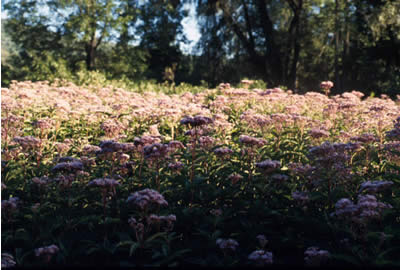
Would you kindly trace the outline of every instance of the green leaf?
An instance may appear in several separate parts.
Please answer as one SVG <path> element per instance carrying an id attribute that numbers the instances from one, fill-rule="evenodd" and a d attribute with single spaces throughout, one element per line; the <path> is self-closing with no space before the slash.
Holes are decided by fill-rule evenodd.
<path id="1" fill-rule="evenodd" d="M 134 254 L 136 250 L 140 245 L 139 243 L 135 242 L 131 245 L 129 253 L 130 258 L 133 254 Z"/>
<path id="2" fill-rule="evenodd" d="M 353 264 L 358 266 L 362 265 L 361 262 L 358 261 L 355 257 L 347 255 L 341 254 L 332 254 L 332 257 L 336 259 L 345 261 Z"/>
<path id="3" fill-rule="evenodd" d="M 153 235 L 148 238 L 147 238 L 145 242 L 147 243 L 152 241 L 158 237 L 165 236 L 166 233 L 164 232 L 161 232 L 157 233 Z"/>

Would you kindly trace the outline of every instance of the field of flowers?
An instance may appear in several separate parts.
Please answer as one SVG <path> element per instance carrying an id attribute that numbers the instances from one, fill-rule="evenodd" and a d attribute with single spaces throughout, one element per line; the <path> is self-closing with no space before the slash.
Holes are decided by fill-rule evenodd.
<path id="1" fill-rule="evenodd" d="M 326 94 L 311 92 L 301 95 L 279 89 L 234 89 L 227 84 L 195 94 L 169 95 L 149 92 L 141 94 L 110 87 L 79 87 L 70 83 L 15 82 L 7 89 L 1 88 L 1 185 L 1 266 L 145 266 L 182 265 L 219 266 L 310 265 L 399 266 L 400 236 L 400 103 L 385 96 L 379 98 L 363 97 L 362 93 L 354 91 L 328 97 L 330 85 L 322 84 Z"/>

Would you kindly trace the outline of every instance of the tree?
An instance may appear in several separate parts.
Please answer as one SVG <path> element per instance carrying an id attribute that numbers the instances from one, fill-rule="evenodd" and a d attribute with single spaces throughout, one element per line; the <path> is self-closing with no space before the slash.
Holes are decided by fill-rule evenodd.
<path id="1" fill-rule="evenodd" d="M 54 13 L 64 18 L 63 24 L 65 35 L 68 35 L 70 39 L 82 45 L 86 54 L 86 66 L 89 71 L 95 69 L 96 55 L 98 48 L 104 40 L 110 37 L 113 29 L 117 29 L 121 26 L 122 22 L 119 15 L 121 13 L 125 3 L 108 0 L 58 0 L 56 1 L 50 1 L 49 6 Z"/>
<path id="2" fill-rule="evenodd" d="M 253 63 L 253 68 L 257 74 L 263 74 L 263 78 L 271 84 L 279 84 L 286 83 L 292 87 L 295 86 L 297 66 L 301 49 L 302 27 L 304 19 L 304 0 L 273 1 L 259 0 L 246 0 L 220 1 L 210 0 L 208 1 L 200 1 L 198 8 L 198 13 L 209 18 L 214 18 L 215 22 L 222 29 L 226 29 L 224 33 L 220 32 L 211 39 L 215 42 L 206 41 L 210 44 L 218 44 L 214 41 L 222 38 L 222 43 L 233 43 L 240 47 L 240 53 L 236 50 L 236 54 L 247 55 L 249 61 Z M 209 20 L 202 20 L 207 23 L 202 25 L 204 29 L 208 28 Z M 234 36 L 230 35 L 224 36 L 227 31 L 231 31 Z M 232 50 L 227 50 L 226 55 L 232 53 Z"/>
<path id="3" fill-rule="evenodd" d="M 180 62 L 181 54 L 179 47 L 179 41 L 186 41 L 182 33 L 182 27 L 181 22 L 186 13 L 182 6 L 182 2 L 178 0 L 169 1 L 163 0 L 147 0 L 137 7 L 140 12 L 138 24 L 135 27 L 137 35 L 141 37 L 139 47 L 145 50 L 147 50 L 150 56 L 149 61 L 149 70 L 148 77 L 162 81 L 163 77 L 163 73 L 166 68 L 172 68 L 173 65 Z"/>

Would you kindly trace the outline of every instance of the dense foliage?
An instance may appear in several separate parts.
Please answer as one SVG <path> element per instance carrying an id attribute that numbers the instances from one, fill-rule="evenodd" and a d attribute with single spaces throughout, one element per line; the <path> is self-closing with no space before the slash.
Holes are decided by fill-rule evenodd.
<path id="1" fill-rule="evenodd" d="M 63 266 L 120 266 L 171 265 L 233 266 L 246 265 L 322 265 L 399 266 L 400 226 L 400 117 L 399 100 L 393 101 L 386 96 L 367 98 L 355 91 L 329 97 L 316 91 L 301 95 L 279 89 L 252 89 L 250 81 L 242 81 L 243 88 L 232 88 L 227 84 L 221 84 L 219 88 L 200 92 L 169 95 L 152 92 L 141 94 L 114 87 L 78 86 L 64 81 L 34 82 L 13 82 L 9 88 L 2 88 L 2 162 L 1 166 L 2 194 L 2 266 Z M 323 82 L 320 87 L 328 94 L 333 83 Z"/>
<path id="2" fill-rule="evenodd" d="M 129 0 L 114 1 L 110 0 L 4 0 L 1 8 L 8 16 L 2 20 L 2 85 L 7 86 L 14 80 L 51 80 L 61 78 L 78 82 L 77 73 L 95 69 L 108 79 L 124 80 L 133 83 L 149 80 L 179 84 L 183 82 L 198 86 L 204 81 L 213 88 L 221 82 L 237 83 L 246 78 L 262 80 L 270 86 L 283 85 L 299 92 L 317 88 L 322 75 L 336 84 L 332 92 L 337 93 L 355 89 L 368 93 L 395 95 L 400 88 L 400 22 L 399 18 L 400 2 L 396 0 L 235 0 L 228 1 L 210 0 L 147 0 L 143 1 Z M 192 51 L 181 51 L 181 44 L 189 42 L 183 30 L 182 22 L 189 17 L 190 10 L 201 32 L 200 40 Z"/>

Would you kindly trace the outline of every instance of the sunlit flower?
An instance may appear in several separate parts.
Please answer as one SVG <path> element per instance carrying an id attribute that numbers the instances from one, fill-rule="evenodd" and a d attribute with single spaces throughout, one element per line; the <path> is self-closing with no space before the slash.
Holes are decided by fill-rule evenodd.
<path id="1" fill-rule="evenodd" d="M 96 154 L 96 153 L 101 151 L 102 149 L 101 147 L 93 145 L 85 145 L 83 149 L 83 153 L 86 155 Z"/>
<path id="2" fill-rule="evenodd" d="M 161 194 L 154 190 L 146 188 L 146 189 L 139 191 L 136 192 L 132 194 L 128 197 L 127 202 L 136 205 L 143 210 L 144 209 L 151 205 L 168 206 L 168 203 Z"/>
<path id="3" fill-rule="evenodd" d="M 217 156 L 222 157 L 227 156 L 233 153 L 233 152 L 230 148 L 226 147 L 222 147 L 215 149 L 214 152 Z"/>
<path id="4" fill-rule="evenodd" d="M 145 158 L 150 159 L 161 159 L 165 158 L 168 153 L 168 151 L 169 149 L 167 144 L 154 143 L 154 144 L 144 146 L 143 151 Z"/>
<path id="5" fill-rule="evenodd" d="M 80 161 L 73 161 L 71 162 L 61 162 L 55 165 L 52 169 L 52 171 L 74 171 L 83 170 L 83 163 Z"/>
<path id="6" fill-rule="evenodd" d="M 184 165 L 182 162 L 178 161 L 176 162 L 170 163 L 168 164 L 168 168 L 174 171 L 181 171 L 179 170 L 183 169 Z"/>
<path id="7" fill-rule="evenodd" d="M 48 185 L 51 181 L 52 180 L 45 176 L 41 177 L 36 177 L 32 178 L 32 182 L 38 185 L 39 186 L 44 186 Z"/>
<path id="8" fill-rule="evenodd" d="M 44 131 L 48 129 L 51 129 L 54 124 L 54 120 L 47 118 L 43 119 L 40 119 L 33 121 L 32 125 L 36 128 L 40 129 L 40 130 Z"/>
<path id="9" fill-rule="evenodd" d="M 249 146 L 262 146 L 268 143 L 267 142 L 265 139 L 257 138 L 251 136 L 245 135 L 240 135 L 239 140 L 239 142 Z"/>
<path id="10" fill-rule="evenodd" d="M 314 128 L 309 131 L 309 135 L 313 138 L 316 138 L 327 137 L 331 134 L 330 133 L 326 131 L 321 129 Z"/>
<path id="11" fill-rule="evenodd" d="M 334 85 L 333 82 L 329 81 L 324 81 L 320 83 L 320 87 L 323 89 L 326 94 L 329 94 L 330 90 Z"/>
<path id="12" fill-rule="evenodd" d="M 179 122 L 184 125 L 188 125 L 192 127 L 195 127 L 209 124 L 213 123 L 213 120 L 211 118 L 199 115 L 194 117 L 189 117 L 187 116 L 183 118 L 183 119 Z"/>
<path id="13" fill-rule="evenodd" d="M 13 140 L 22 146 L 23 149 L 32 149 L 37 148 L 39 147 L 41 143 L 40 139 L 30 136 L 21 137 L 17 136 L 16 138 L 15 136 Z"/>
<path id="14" fill-rule="evenodd" d="M 256 167 L 261 170 L 265 173 L 269 173 L 272 172 L 277 169 L 280 168 L 280 161 L 272 160 L 264 160 L 264 161 L 256 163 Z"/>

